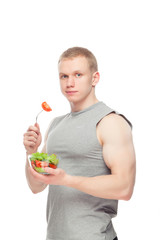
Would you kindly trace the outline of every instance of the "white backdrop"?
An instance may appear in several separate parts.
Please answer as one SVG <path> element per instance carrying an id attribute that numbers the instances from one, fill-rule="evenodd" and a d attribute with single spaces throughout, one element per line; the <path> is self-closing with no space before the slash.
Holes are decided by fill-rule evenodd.
<path id="1" fill-rule="evenodd" d="M 160 13 L 159 1 L 151 0 L 120 1 L 90 0 L 81 1 L 69 0 L 50 0 L 46 1 L 38 0 L 19 1 L 0 0 L 0 69 L 1 91 L 0 97 L 1 117 L 0 131 L 1 141 L 1 172 L 0 176 L 1 190 L 0 204 L 1 234 L 4 240 L 15 239 L 22 240 L 35 239 L 44 240 L 46 232 L 46 219 L 45 215 L 47 196 L 47 190 L 37 195 L 32 194 L 27 185 L 24 172 L 25 160 L 25 153 L 23 145 L 23 134 L 27 129 L 29 125 L 34 124 L 36 115 L 41 109 L 41 102 L 47 101 L 54 110 L 50 113 L 43 113 L 39 118 L 39 122 L 43 136 L 49 123 L 52 118 L 70 111 L 69 105 L 60 92 L 57 70 L 57 61 L 61 53 L 69 47 L 80 46 L 89 48 L 97 57 L 101 79 L 97 87 L 97 97 L 111 107 L 126 115 L 133 124 L 133 135 L 137 159 L 137 176 L 134 194 L 130 201 L 120 201 L 118 215 L 113 221 L 120 240 L 151 239 L 160 239 L 159 230 L 160 202 L 159 185 L 160 181 L 159 172 L 160 163 L 159 154 L 160 119 L 159 106 L 160 99 L 158 81 L 160 77 Z"/>

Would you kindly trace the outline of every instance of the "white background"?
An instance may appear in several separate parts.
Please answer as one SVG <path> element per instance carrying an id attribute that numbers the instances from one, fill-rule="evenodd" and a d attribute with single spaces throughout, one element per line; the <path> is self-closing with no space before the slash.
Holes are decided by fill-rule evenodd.
<path id="1" fill-rule="evenodd" d="M 43 136 L 48 125 L 52 118 L 70 111 L 69 105 L 60 92 L 57 70 L 57 62 L 60 54 L 69 47 L 80 46 L 89 48 L 97 57 L 101 79 L 97 87 L 97 97 L 111 107 L 126 115 L 133 124 L 133 135 L 137 159 L 137 174 L 134 194 L 130 201 L 120 201 L 118 215 L 113 221 L 120 240 L 150 239 L 159 239 L 160 196 L 159 191 L 160 179 L 159 175 L 160 159 L 159 149 L 160 123 L 159 105 L 160 99 L 158 82 L 160 78 L 160 12 L 159 1 L 138 0 L 132 1 L 78 0 L 50 0 L 44 1 L 38 0 L 16 1 L 0 0 L 0 76 L 1 86 L 0 103 L 1 115 L 0 119 L 1 157 L 1 171 L 0 175 L 1 193 L 0 202 L 1 234 L 4 240 L 15 239 L 22 240 L 35 239 L 44 240 L 46 232 L 46 220 L 45 215 L 47 196 L 47 190 L 37 195 L 31 193 L 26 182 L 24 169 L 25 163 L 25 151 L 23 145 L 23 134 L 27 129 L 29 125 L 34 124 L 36 115 L 41 109 L 41 102 L 47 101 L 54 110 L 50 113 L 43 112 L 39 118 L 39 122 Z"/>

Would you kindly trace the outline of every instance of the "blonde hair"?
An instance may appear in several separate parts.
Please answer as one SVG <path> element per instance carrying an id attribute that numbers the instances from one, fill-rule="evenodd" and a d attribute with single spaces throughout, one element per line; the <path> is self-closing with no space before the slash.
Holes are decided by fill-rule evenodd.
<path id="1" fill-rule="evenodd" d="M 69 59 L 74 58 L 80 56 L 85 57 L 88 61 L 91 72 L 95 72 L 98 71 L 98 66 L 97 61 L 95 57 L 92 52 L 85 48 L 81 47 L 74 47 L 70 48 L 63 52 L 60 57 L 58 63 L 64 59 Z"/>

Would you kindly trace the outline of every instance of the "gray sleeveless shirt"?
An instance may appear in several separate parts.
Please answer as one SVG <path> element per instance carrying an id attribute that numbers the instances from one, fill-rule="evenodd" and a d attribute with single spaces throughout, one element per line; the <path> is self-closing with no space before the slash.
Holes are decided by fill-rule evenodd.
<path id="1" fill-rule="evenodd" d="M 47 207 L 47 220 L 48 224 L 47 231 L 47 240 L 113 240 L 116 236 L 111 219 L 117 215 L 117 207 L 118 201 L 116 200 L 105 199 L 92 196 L 72 188 L 64 186 L 58 186 L 50 185 L 49 189 Z M 97 123 L 105 116 L 114 111 L 108 107 L 103 102 L 99 102 L 79 112 L 72 112 L 63 116 L 55 118 L 50 127 L 47 142 L 47 154 L 56 154 L 59 158 L 59 167 L 65 170 L 69 175 L 91 177 L 101 175 L 110 175 L 110 170 L 105 164 L 102 153 L 102 147 L 97 139 L 96 128 Z"/>

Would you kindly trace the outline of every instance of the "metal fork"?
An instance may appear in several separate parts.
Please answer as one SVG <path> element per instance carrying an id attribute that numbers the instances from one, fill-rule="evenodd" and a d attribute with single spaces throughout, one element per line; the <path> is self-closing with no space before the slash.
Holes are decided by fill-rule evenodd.
<path id="1" fill-rule="evenodd" d="M 43 109 L 37 114 L 36 119 L 36 124 L 37 122 L 38 117 L 42 111 L 45 111 Z"/>

